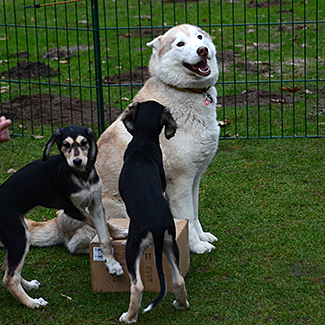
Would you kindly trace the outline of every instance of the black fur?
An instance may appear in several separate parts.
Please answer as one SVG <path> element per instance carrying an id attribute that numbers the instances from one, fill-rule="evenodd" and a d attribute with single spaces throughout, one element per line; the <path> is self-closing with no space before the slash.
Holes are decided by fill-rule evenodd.
<path id="1" fill-rule="evenodd" d="M 140 104 L 136 103 L 124 114 L 123 121 L 128 130 L 133 136 L 125 152 L 124 163 L 119 180 L 119 190 L 122 198 L 125 203 L 130 220 L 129 233 L 126 248 L 126 260 L 131 282 L 135 283 L 137 262 L 149 245 L 145 245 L 141 242 L 151 233 L 153 238 L 157 271 L 160 282 L 160 293 L 156 300 L 147 309 L 152 309 L 163 299 L 166 293 L 166 286 L 162 260 L 162 254 L 164 249 L 166 232 L 172 237 L 172 247 L 177 265 L 179 260 L 178 248 L 175 239 L 175 226 L 173 218 L 163 194 L 166 187 L 166 183 L 161 150 L 159 144 L 159 134 L 165 125 L 165 135 L 169 138 L 173 136 L 176 131 L 176 124 L 168 110 L 157 102 L 149 101 Z"/>
<path id="2" fill-rule="evenodd" d="M 78 126 L 70 126 L 70 127 L 58 129 L 47 143 L 43 155 L 43 159 L 32 162 L 15 173 L 0 188 L 0 240 L 6 249 L 7 253 L 2 270 L 5 274 L 4 279 L 4 284 L 13 295 L 23 303 L 32 308 L 38 307 L 24 292 L 20 290 L 12 279 L 14 275 L 19 278 L 24 259 L 27 254 L 30 242 L 30 236 L 24 218 L 27 213 L 36 206 L 42 206 L 47 208 L 62 209 L 69 217 L 94 225 L 98 228 L 107 225 L 101 200 L 101 183 L 94 167 L 97 153 L 97 148 L 95 136 L 91 129 Z M 52 147 L 56 143 L 61 154 L 50 156 Z M 103 238 L 109 236 L 108 229 L 101 232 Z M 89 208 L 90 213 L 96 211 L 95 216 L 89 214 L 84 208 Z M 91 186 L 96 186 L 96 192 L 90 192 Z M 83 191 L 80 199 L 77 195 Z M 72 157 L 69 164 L 67 157 Z"/>

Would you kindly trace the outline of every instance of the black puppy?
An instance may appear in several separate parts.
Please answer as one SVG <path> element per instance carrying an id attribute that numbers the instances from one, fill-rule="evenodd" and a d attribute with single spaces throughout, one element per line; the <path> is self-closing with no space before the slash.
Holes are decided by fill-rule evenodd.
<path id="1" fill-rule="evenodd" d="M 53 134 L 46 146 L 43 155 L 43 160 L 37 160 L 25 166 L 8 179 L 0 188 L 0 239 L 6 250 L 6 256 L 1 270 L 4 274 L 3 283 L 16 299 L 31 309 L 49 304 L 42 298 L 33 299 L 23 290 L 38 289 L 40 284 L 37 280 L 27 281 L 20 277 L 25 258 L 28 253 L 31 240 L 31 236 L 24 220 L 26 213 L 36 206 L 59 209 L 64 209 L 65 213 L 71 217 L 84 222 L 96 228 L 100 241 L 106 267 L 111 274 L 121 275 L 123 271 L 121 266 L 113 257 L 110 237 L 102 203 L 102 184 L 94 167 L 97 154 L 97 148 L 95 134 L 90 129 L 77 126 L 72 126 L 65 128 L 60 128 Z M 60 154 L 49 157 L 53 143 L 57 143 Z"/>
<path id="2" fill-rule="evenodd" d="M 138 313 L 141 304 L 142 294 L 144 289 L 140 275 L 140 263 L 143 252 L 153 243 L 157 271 L 160 282 L 160 294 L 143 312 L 149 311 L 162 301 L 166 293 L 166 285 L 162 261 L 162 253 L 166 254 L 173 276 L 173 285 L 176 298 L 173 305 L 179 309 L 189 308 L 185 286 L 185 282 L 179 270 L 179 253 L 175 238 L 175 226 L 173 218 L 163 194 L 166 187 L 166 183 L 161 150 L 159 144 L 159 134 L 165 125 L 165 137 L 169 139 L 174 136 L 176 129 L 176 124 L 167 108 L 154 101 L 136 103 L 129 107 L 125 112 L 122 119 L 127 129 L 133 136 L 125 152 L 124 163 L 119 180 L 119 190 L 122 198 L 125 203 L 130 220 L 129 233 L 125 251 L 127 267 L 131 284 L 131 294 L 129 310 L 120 317 L 120 322 L 133 323 L 137 321 Z"/>

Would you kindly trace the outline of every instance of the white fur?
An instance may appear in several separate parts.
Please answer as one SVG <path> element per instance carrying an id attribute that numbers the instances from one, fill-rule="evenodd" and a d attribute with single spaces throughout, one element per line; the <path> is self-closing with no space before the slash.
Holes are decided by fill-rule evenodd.
<path id="1" fill-rule="evenodd" d="M 216 59 L 216 50 L 209 36 L 195 26 L 181 25 L 172 29 L 162 36 L 158 37 L 149 44 L 154 50 L 149 64 L 151 77 L 135 97 L 133 101 L 155 100 L 168 107 L 177 123 L 178 127 L 175 137 L 168 141 L 162 136 L 160 140 L 163 153 L 167 184 L 166 193 L 174 218 L 189 219 L 189 230 L 190 248 L 193 253 L 203 253 L 211 251 L 214 247 L 211 243 L 218 239 L 210 233 L 204 233 L 198 218 L 198 200 L 200 179 L 217 151 L 219 134 L 220 130 L 216 118 L 216 103 L 217 93 L 214 85 L 218 78 L 218 69 Z M 113 194 L 117 188 L 117 181 L 122 162 L 123 153 L 131 137 L 127 132 L 119 118 L 104 132 L 98 142 L 99 150 L 96 166 L 97 170 L 103 181 L 103 192 Z M 211 71 L 210 75 L 205 77 L 199 76 L 190 71 L 183 66 L 184 62 L 194 64 L 200 59 L 196 52 L 199 46 L 208 46 L 210 56 L 209 65 Z M 214 101 L 207 106 L 204 101 L 204 94 L 195 92 L 201 88 L 209 88 L 207 91 Z M 109 214 L 110 208 L 115 203 L 105 200 L 105 209 Z M 177 43 L 181 41 L 186 45 L 181 48 L 177 47 Z M 121 209 L 118 216 L 126 216 L 125 210 Z M 201 41 L 196 35 L 203 35 Z M 192 88 L 187 90 L 182 88 Z"/>
<path id="2" fill-rule="evenodd" d="M 189 239 L 191 252 L 200 254 L 211 251 L 215 247 L 211 244 L 218 239 L 212 234 L 203 232 L 198 216 L 198 207 L 199 185 L 202 176 L 217 151 L 219 134 L 220 130 L 216 118 L 216 105 L 217 93 L 214 86 L 218 78 L 219 73 L 216 58 L 216 50 L 209 35 L 197 27 L 189 25 L 180 25 L 171 29 L 163 35 L 158 37 L 148 44 L 152 49 L 152 54 L 149 66 L 151 77 L 133 100 L 140 102 L 148 100 L 154 100 L 169 108 L 178 125 L 178 129 L 175 136 L 170 140 L 160 137 L 167 183 L 166 192 L 171 211 L 175 218 L 189 220 Z M 99 151 L 96 163 L 96 169 L 103 182 L 103 204 L 108 218 L 114 218 L 127 217 L 125 207 L 118 193 L 118 180 L 123 161 L 123 154 L 131 137 L 119 118 L 103 133 L 98 142 Z M 201 76 L 187 69 L 182 63 L 197 64 L 201 59 L 197 52 L 198 47 L 207 47 L 209 51 L 207 60 L 211 73 L 207 76 Z M 83 238 L 76 233 L 69 236 L 74 240 L 69 242 L 69 250 L 74 252 L 74 247 L 80 251 L 83 244 Z M 58 227 L 68 234 L 67 226 L 71 227 L 71 220 L 65 216 L 61 216 Z M 31 230 L 32 236 L 32 244 L 36 243 L 41 246 L 47 245 L 46 240 L 39 240 L 38 235 L 39 229 L 35 228 L 35 232 Z M 204 101 L 206 95 L 202 93 L 204 88 L 208 88 L 207 92 L 213 101 L 206 105 Z M 74 221 L 78 226 L 74 228 L 80 232 L 78 221 Z M 184 46 L 177 46 L 178 42 L 183 42 Z M 80 225 L 84 229 L 91 229 L 84 225 Z"/>

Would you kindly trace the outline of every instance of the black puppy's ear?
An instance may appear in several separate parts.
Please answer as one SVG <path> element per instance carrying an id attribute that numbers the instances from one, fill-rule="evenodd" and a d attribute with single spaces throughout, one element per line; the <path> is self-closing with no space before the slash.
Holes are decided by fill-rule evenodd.
<path id="1" fill-rule="evenodd" d="M 62 129 L 60 128 L 55 131 L 55 132 L 51 137 L 49 141 L 47 143 L 43 152 L 43 160 L 45 161 L 49 158 L 51 150 L 54 144 L 55 143 L 57 142 L 59 135 L 60 137 L 61 131 Z"/>
<path id="2" fill-rule="evenodd" d="M 91 128 L 86 128 L 87 136 L 90 146 L 90 147 L 88 155 L 89 160 L 91 160 L 95 162 L 97 157 L 98 149 L 96 141 L 96 136 L 94 132 L 93 132 Z"/>
<path id="3" fill-rule="evenodd" d="M 172 116 L 168 107 L 165 107 L 162 114 L 162 125 L 166 126 L 165 127 L 165 136 L 168 140 L 174 136 L 176 132 L 177 128 L 177 126 L 176 122 Z"/>
<path id="4" fill-rule="evenodd" d="M 133 135 L 134 121 L 136 114 L 138 108 L 140 104 L 139 102 L 135 102 L 129 106 L 128 107 L 124 112 L 121 118 L 121 119 L 125 126 L 128 132 L 132 135 Z"/>

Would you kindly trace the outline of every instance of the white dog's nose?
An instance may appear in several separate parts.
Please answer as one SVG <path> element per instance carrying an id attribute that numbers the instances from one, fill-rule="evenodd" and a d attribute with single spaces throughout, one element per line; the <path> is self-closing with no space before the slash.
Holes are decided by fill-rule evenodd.
<path id="1" fill-rule="evenodd" d="M 200 46 L 197 50 L 197 54 L 200 56 L 207 56 L 209 52 L 208 48 L 204 46 Z"/>

